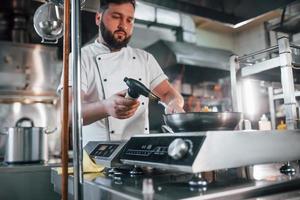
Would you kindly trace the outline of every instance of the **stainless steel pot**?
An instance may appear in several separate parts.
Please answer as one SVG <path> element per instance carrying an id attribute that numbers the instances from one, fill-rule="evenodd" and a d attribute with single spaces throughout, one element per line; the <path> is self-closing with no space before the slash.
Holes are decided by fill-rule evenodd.
<path id="1" fill-rule="evenodd" d="M 1 162 L 4 158 L 5 153 L 5 149 L 7 141 L 7 137 L 8 135 L 4 132 L 6 131 L 1 129 L 0 132 L 0 160 Z"/>
<path id="2" fill-rule="evenodd" d="M 24 117 L 18 120 L 15 127 L 7 128 L 6 135 L 7 133 L 7 141 L 5 151 L 4 161 L 8 163 L 24 163 L 39 162 L 43 162 L 48 160 L 47 136 L 45 135 L 54 131 L 48 131 L 44 128 L 40 127 L 34 127 L 33 121 L 29 118 Z M 28 126 L 29 123 L 29 127 L 22 127 L 25 125 Z"/>

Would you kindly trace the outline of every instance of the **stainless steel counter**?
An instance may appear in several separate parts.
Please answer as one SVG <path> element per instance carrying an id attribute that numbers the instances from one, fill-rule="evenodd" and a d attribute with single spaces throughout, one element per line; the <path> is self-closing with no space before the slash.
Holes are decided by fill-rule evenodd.
<path id="1" fill-rule="evenodd" d="M 163 200 L 173 199 L 241 199 L 261 197 L 263 196 L 267 198 L 270 195 L 277 195 L 280 199 L 280 195 L 286 195 L 286 193 L 291 193 L 290 195 L 298 196 L 300 187 L 299 165 L 294 163 L 297 173 L 293 176 L 287 176 L 279 173 L 280 164 L 264 165 L 258 165 L 245 168 L 241 168 L 225 170 L 220 170 L 215 173 L 205 173 L 204 175 L 210 184 L 205 188 L 189 187 L 188 182 L 193 175 L 184 173 L 172 172 L 156 170 L 146 172 L 143 176 L 129 176 L 125 170 L 123 175 L 119 175 L 107 176 L 102 173 L 92 173 L 84 175 L 84 199 L 88 200 L 99 199 L 165 199 Z M 61 177 L 55 170 L 51 170 L 51 181 L 56 192 L 60 193 L 61 189 L 60 185 Z M 69 175 L 69 191 L 71 197 L 73 192 L 72 186 L 73 177 Z M 144 184 L 153 182 L 149 191 L 149 185 Z M 154 193 L 151 193 L 152 185 Z"/>
<path id="2" fill-rule="evenodd" d="M 30 164 L 8 165 L 4 163 L 0 163 L 0 200 L 42 200 L 59 200 L 60 196 L 52 190 L 53 188 L 50 182 L 50 172 L 51 168 L 59 164 L 42 164 L 40 163 Z"/>

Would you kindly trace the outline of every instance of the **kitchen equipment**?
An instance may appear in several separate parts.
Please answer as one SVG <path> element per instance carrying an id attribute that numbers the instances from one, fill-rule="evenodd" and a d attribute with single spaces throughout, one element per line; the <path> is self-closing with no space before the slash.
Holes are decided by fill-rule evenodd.
<path id="1" fill-rule="evenodd" d="M 165 109 L 165 114 L 167 111 L 168 105 L 161 101 L 159 97 L 151 91 L 142 83 L 137 80 L 130 78 L 125 77 L 124 80 L 124 81 L 128 87 L 128 90 L 126 96 L 130 97 L 131 98 L 136 99 L 141 95 L 142 95 L 149 98 L 149 99 L 162 105 Z"/>
<path id="2" fill-rule="evenodd" d="M 144 84 L 137 80 L 130 78 L 126 77 L 125 76 L 124 81 L 128 87 L 128 95 L 131 97 L 135 99 L 142 95 L 156 101 L 160 101 L 160 97 L 159 97 L 149 90 Z"/>
<path id="3" fill-rule="evenodd" d="M 60 39 L 63 35 L 63 9 L 62 7 L 51 2 L 47 2 L 38 8 L 35 12 L 33 22 L 34 20 L 34 27 L 37 33 L 42 39 L 42 43 L 51 43 L 57 44 L 59 37 Z"/>
<path id="4" fill-rule="evenodd" d="M 242 113 L 236 112 L 189 112 L 187 113 L 181 113 L 165 114 L 163 115 L 165 124 L 171 128 L 175 132 L 190 132 L 196 131 L 219 130 L 233 130 L 238 124 L 242 117 Z M 136 98 L 140 95 L 147 97 L 156 101 L 167 109 L 167 105 L 163 102 L 161 102 L 159 97 L 152 92 L 144 85 L 140 82 L 134 79 L 125 77 L 124 81 L 129 88 L 127 93 L 134 98 Z"/>
<path id="5" fill-rule="evenodd" d="M 300 146 L 298 145 L 300 141 L 300 134 L 296 131 L 289 131 L 284 134 L 279 131 L 219 131 L 195 132 L 191 133 L 157 134 L 150 134 L 136 135 L 132 137 L 122 146 L 108 142 L 89 142 L 84 149 L 89 149 L 88 153 L 95 162 L 101 164 L 106 164 L 110 156 L 115 161 L 108 164 L 113 167 L 119 166 L 123 164 L 152 167 L 161 169 L 195 173 L 204 172 L 214 170 L 239 167 L 247 165 L 280 162 L 291 160 L 296 160 L 300 159 Z M 93 152 L 98 152 L 98 156 Z"/>
<path id="6" fill-rule="evenodd" d="M 118 159 L 120 152 L 126 143 L 125 141 L 108 141 L 104 142 L 94 141 L 90 141 L 84 148 L 89 155 L 95 162 L 97 164 L 104 165 L 102 166 L 109 167 L 120 167 L 121 165 L 119 160 Z"/>
<path id="7" fill-rule="evenodd" d="M 59 4 L 60 5 L 64 5 L 64 0 L 49 0 L 52 2 L 58 5 Z M 86 1 L 87 0 L 82 0 L 80 1 L 81 3 L 80 4 L 82 9 L 85 5 Z"/>
<path id="8" fill-rule="evenodd" d="M 5 148 L 7 140 L 8 135 L 5 133 L 6 132 L 1 130 L 0 133 L 0 160 L 3 160 L 4 158 L 5 152 Z"/>
<path id="9" fill-rule="evenodd" d="M 8 163 L 23 163 L 40 162 L 47 161 L 48 157 L 47 144 L 47 135 L 45 134 L 49 134 L 57 130 L 50 131 L 44 128 L 40 127 L 35 127 L 33 122 L 30 118 L 24 117 L 16 121 L 16 127 L 7 128 L 6 135 L 7 133 L 7 140 L 5 154 L 4 161 Z"/>
<path id="10" fill-rule="evenodd" d="M 189 132 L 197 131 L 220 130 L 234 130 L 240 121 L 242 117 L 242 113 L 236 112 L 190 112 L 188 113 L 184 113 L 164 114 L 163 116 L 165 124 L 171 128 L 175 132 Z"/>

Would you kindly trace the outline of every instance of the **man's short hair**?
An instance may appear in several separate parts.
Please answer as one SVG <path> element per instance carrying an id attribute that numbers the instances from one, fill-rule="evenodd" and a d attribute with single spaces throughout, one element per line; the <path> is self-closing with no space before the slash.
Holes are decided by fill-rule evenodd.
<path id="1" fill-rule="evenodd" d="M 136 4 L 136 0 L 100 0 L 100 4 L 99 11 L 101 12 L 105 11 L 108 7 L 110 3 L 121 4 L 127 3 L 131 3 L 135 9 Z"/>

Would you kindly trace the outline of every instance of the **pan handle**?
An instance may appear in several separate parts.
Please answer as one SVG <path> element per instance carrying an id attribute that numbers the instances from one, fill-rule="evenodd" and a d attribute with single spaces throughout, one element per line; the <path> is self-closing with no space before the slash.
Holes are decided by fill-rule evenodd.
<path id="1" fill-rule="evenodd" d="M 172 130 L 172 128 L 167 125 L 162 125 L 161 127 L 163 131 L 163 132 L 168 133 L 174 133 L 172 134 L 176 133 Z"/>

